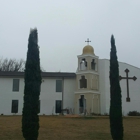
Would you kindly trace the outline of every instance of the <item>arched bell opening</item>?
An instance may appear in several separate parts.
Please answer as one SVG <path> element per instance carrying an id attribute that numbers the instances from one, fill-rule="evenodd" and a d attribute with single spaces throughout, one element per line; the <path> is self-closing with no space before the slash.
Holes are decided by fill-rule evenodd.
<path id="1" fill-rule="evenodd" d="M 92 59 L 91 65 L 91 69 L 94 70 L 96 69 L 96 66 L 95 59 Z"/>
<path id="2" fill-rule="evenodd" d="M 80 70 L 87 70 L 87 60 L 86 62 L 85 58 L 83 58 L 80 63 Z"/>

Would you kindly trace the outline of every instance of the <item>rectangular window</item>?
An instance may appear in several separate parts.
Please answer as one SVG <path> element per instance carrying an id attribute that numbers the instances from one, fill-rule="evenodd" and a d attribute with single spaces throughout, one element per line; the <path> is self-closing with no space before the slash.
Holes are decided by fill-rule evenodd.
<path id="1" fill-rule="evenodd" d="M 56 80 L 56 92 L 62 92 L 62 80 Z"/>
<path id="2" fill-rule="evenodd" d="M 19 90 L 19 79 L 13 79 L 13 91 L 14 91 L 18 92 Z"/>
<path id="3" fill-rule="evenodd" d="M 12 102 L 11 113 L 18 113 L 18 100 L 12 100 Z"/>

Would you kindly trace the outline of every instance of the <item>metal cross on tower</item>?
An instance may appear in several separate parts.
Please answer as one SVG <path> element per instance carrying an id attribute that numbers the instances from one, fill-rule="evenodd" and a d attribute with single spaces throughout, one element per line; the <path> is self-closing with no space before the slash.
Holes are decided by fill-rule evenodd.
<path id="1" fill-rule="evenodd" d="M 90 39 L 88 38 L 87 37 L 87 41 L 84 41 L 88 43 L 86 44 L 89 45 L 89 42 L 92 42 L 88 40 Z"/>
<path id="2" fill-rule="evenodd" d="M 129 81 L 127 80 L 131 79 L 135 81 L 136 80 L 138 79 L 134 76 L 135 77 L 128 77 L 129 70 L 127 68 L 125 71 L 126 73 L 126 77 L 119 76 L 119 78 L 120 80 L 125 79 L 126 79 L 127 89 L 127 96 L 126 101 L 129 102 L 130 102 L 129 91 Z"/>

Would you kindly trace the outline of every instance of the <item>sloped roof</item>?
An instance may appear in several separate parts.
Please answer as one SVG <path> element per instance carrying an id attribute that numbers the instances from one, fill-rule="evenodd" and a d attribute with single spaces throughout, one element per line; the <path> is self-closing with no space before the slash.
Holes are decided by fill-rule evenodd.
<path id="1" fill-rule="evenodd" d="M 76 74 L 74 73 L 60 72 L 43 72 L 41 73 L 42 77 L 53 77 L 51 78 L 56 77 L 60 77 L 75 78 L 76 76 Z M 24 77 L 24 72 L 0 72 L 0 77 Z"/>

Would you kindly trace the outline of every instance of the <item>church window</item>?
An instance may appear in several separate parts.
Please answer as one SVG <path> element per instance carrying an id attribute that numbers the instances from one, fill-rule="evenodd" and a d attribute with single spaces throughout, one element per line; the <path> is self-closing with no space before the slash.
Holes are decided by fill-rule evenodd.
<path id="1" fill-rule="evenodd" d="M 91 69 L 94 70 L 95 70 L 95 68 L 96 64 L 94 58 L 91 63 Z"/>
<path id="2" fill-rule="evenodd" d="M 13 91 L 18 92 L 19 90 L 19 79 L 13 79 Z"/>
<path id="3" fill-rule="evenodd" d="M 87 61 L 85 59 L 81 59 L 83 60 L 80 62 L 80 70 L 86 70 L 87 68 Z"/>
<path id="4" fill-rule="evenodd" d="M 56 92 L 62 92 L 62 80 L 56 80 Z"/>
<path id="5" fill-rule="evenodd" d="M 85 76 L 81 76 L 80 83 L 80 88 L 87 88 L 87 79 L 85 79 Z"/>
<path id="6" fill-rule="evenodd" d="M 18 113 L 18 100 L 12 100 L 12 102 L 11 113 Z"/>

